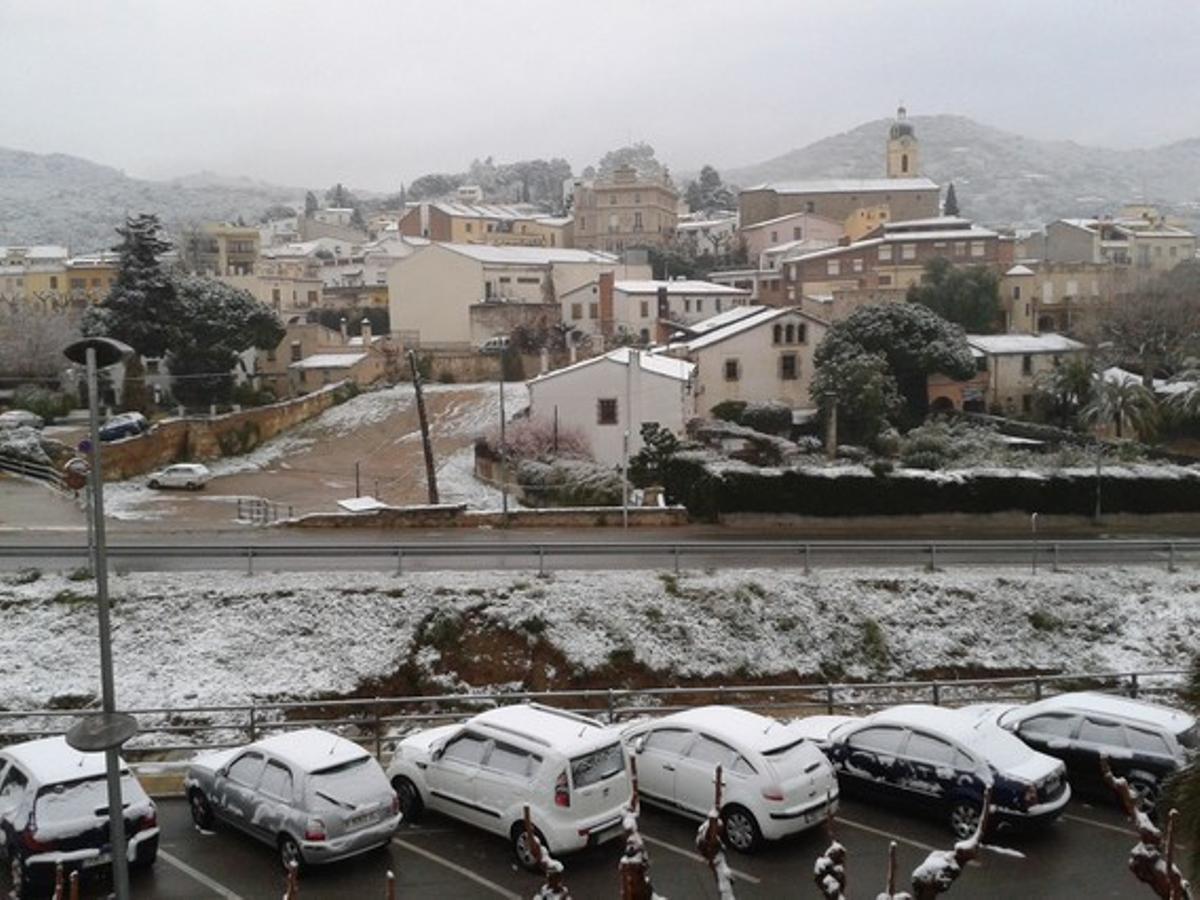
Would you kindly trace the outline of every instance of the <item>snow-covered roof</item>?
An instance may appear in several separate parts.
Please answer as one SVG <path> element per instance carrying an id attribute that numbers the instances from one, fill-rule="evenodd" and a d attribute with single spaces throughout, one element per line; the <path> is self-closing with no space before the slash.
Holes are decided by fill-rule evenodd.
<path id="1" fill-rule="evenodd" d="M 737 228 L 737 216 L 728 216 L 715 219 L 679 221 L 675 227 L 676 232 L 693 231 L 701 231 L 705 229 L 710 229 L 724 227 Z"/>
<path id="2" fill-rule="evenodd" d="M 956 216 L 938 216 L 919 219 L 897 220 L 883 223 L 884 232 L 918 229 L 953 230 L 972 227 L 971 220 Z"/>
<path id="3" fill-rule="evenodd" d="M 912 178 L 851 178 L 776 182 L 757 185 L 745 190 L 772 190 L 778 193 L 848 193 L 903 192 L 938 190 L 938 184 L 925 177 Z"/>
<path id="4" fill-rule="evenodd" d="M 42 785 L 58 783 L 103 775 L 106 770 L 105 754 L 101 753 L 85 753 L 71 748 L 62 735 L 17 744 L 4 748 L 3 752 L 16 761 Z"/>
<path id="5" fill-rule="evenodd" d="M 837 241 L 809 238 L 804 238 L 783 243 L 769 247 L 762 251 L 763 255 L 770 256 L 784 255 L 789 256 L 793 255 L 800 256 L 806 253 L 829 248 L 837 245 Z"/>
<path id="6" fill-rule="evenodd" d="M 364 342 L 362 334 L 358 336 L 350 337 L 347 340 L 347 345 L 354 347 L 362 347 Z M 373 345 L 379 342 L 383 339 L 381 335 L 371 335 L 371 344 Z"/>
<path id="7" fill-rule="evenodd" d="M 694 364 L 685 361 L 646 352 L 638 352 L 639 366 L 641 371 L 681 381 L 688 381 L 693 376 Z M 602 355 L 583 360 L 568 366 L 545 373 L 530 380 L 530 385 L 567 374 L 574 373 L 593 365 L 603 362 L 611 362 L 628 367 L 631 352 L 637 352 L 625 347 L 621 347 Z"/>
<path id="8" fill-rule="evenodd" d="M 532 704 L 512 704 L 487 711 L 474 717 L 472 723 L 521 734 L 568 754 L 594 747 L 599 743 L 604 743 L 619 739 L 616 731 L 583 716 L 565 711 Z"/>
<path id="9" fill-rule="evenodd" d="M 668 295 L 693 295 L 697 294 L 748 297 L 750 291 L 708 281 L 694 280 L 620 280 L 614 282 L 614 290 L 629 294 L 656 294 L 660 288 L 666 288 Z"/>
<path id="10" fill-rule="evenodd" d="M 1022 264 L 1015 265 L 1005 272 L 1005 276 L 1030 276 L 1036 273 L 1029 267 Z"/>
<path id="11" fill-rule="evenodd" d="M 1103 381 L 1121 384 L 1144 384 L 1141 376 L 1113 365 L 1100 373 L 1100 377 Z M 1186 393 L 1195 387 L 1195 383 L 1187 381 L 1171 381 L 1156 378 L 1152 380 L 1152 388 L 1155 393 L 1169 395 Z"/>
<path id="12" fill-rule="evenodd" d="M 315 354 L 290 364 L 289 368 L 301 369 L 350 368 L 366 358 L 367 353 L 325 353 Z"/>
<path id="13" fill-rule="evenodd" d="M 768 323 L 785 315 L 795 315 L 822 326 L 826 324 L 792 307 L 765 307 L 759 313 L 736 320 L 724 327 L 711 331 L 687 342 L 684 346 L 688 352 L 700 350 Z"/>
<path id="14" fill-rule="evenodd" d="M 618 262 L 619 258 L 612 254 L 581 249 L 486 245 L 482 244 L 465 244 L 444 243 L 436 245 L 446 250 L 475 259 L 486 264 L 508 264 L 543 265 L 555 263 L 594 263 L 609 264 Z"/>
<path id="15" fill-rule="evenodd" d="M 315 728 L 307 728 L 271 736 L 261 740 L 252 745 L 280 758 L 305 772 L 318 771 L 370 755 L 365 750 L 356 744 L 335 734 Z"/>
<path id="16" fill-rule="evenodd" d="M 966 227 L 934 228 L 924 231 L 911 231 L 885 232 L 884 237 L 875 237 L 811 252 L 793 258 L 787 261 L 799 262 L 822 258 L 877 247 L 884 243 L 893 245 L 929 241 L 947 241 L 980 240 L 999 237 L 997 232 L 971 224 Z"/>
<path id="17" fill-rule="evenodd" d="M 1086 345 L 1080 342 L 1056 333 L 1045 333 L 1037 335 L 1024 334 L 967 335 L 968 345 L 990 355 L 1062 353 L 1086 350 Z"/>
<path id="18" fill-rule="evenodd" d="M 0 256 L 14 255 L 31 260 L 64 260 L 69 256 L 68 248 L 57 245 L 26 245 L 24 246 L 0 246 Z"/>
<path id="19" fill-rule="evenodd" d="M 1029 714 L 1034 711 L 1065 710 L 1092 712 L 1142 721 L 1176 733 L 1186 730 L 1196 723 L 1196 718 L 1180 710 L 1143 701 L 1096 692 L 1073 692 L 1047 698 L 1025 708 L 1022 713 Z"/>
<path id="20" fill-rule="evenodd" d="M 768 308 L 761 305 L 749 305 L 745 306 L 736 306 L 695 323 L 687 325 L 685 330 L 695 335 L 705 334 L 714 330 L 726 327 L 733 323 L 749 316 L 757 314 Z"/>
<path id="21" fill-rule="evenodd" d="M 764 220 L 742 227 L 742 231 L 753 229 L 757 229 L 799 218 L 810 219 L 814 219 L 841 227 L 841 223 L 835 221 L 829 218 L 806 212 L 794 212 Z"/>
<path id="22" fill-rule="evenodd" d="M 701 730 L 742 748 L 760 751 L 776 748 L 789 739 L 794 740 L 801 736 L 794 730 L 775 719 L 736 707 L 712 705 L 688 709 L 667 716 L 658 721 L 663 724 L 680 725 Z"/>

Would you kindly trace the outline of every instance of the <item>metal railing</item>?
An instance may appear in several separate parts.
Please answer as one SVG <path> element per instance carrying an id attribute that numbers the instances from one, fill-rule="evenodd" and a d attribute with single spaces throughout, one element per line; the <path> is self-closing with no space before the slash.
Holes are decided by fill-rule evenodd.
<path id="1" fill-rule="evenodd" d="M 0 453 L 0 470 L 17 476 L 48 483 L 60 491 L 66 490 L 62 474 L 52 466 L 23 459 L 7 454 Z"/>
<path id="2" fill-rule="evenodd" d="M 1114 673 L 1090 672 L 959 679 L 862 683 L 739 685 L 464 693 L 303 701 L 258 701 L 241 705 L 145 708 L 125 710 L 138 717 L 142 730 L 122 752 L 131 761 L 163 760 L 200 751 L 239 746 L 275 732 L 314 726 L 337 731 L 371 749 L 380 759 L 386 759 L 397 741 L 414 729 L 452 722 L 500 705 L 527 702 L 544 703 L 616 723 L 645 715 L 658 715 L 697 705 L 726 704 L 784 717 L 870 711 L 902 703 L 927 703 L 955 707 L 975 702 L 1024 703 L 1071 690 L 1099 690 L 1137 698 L 1174 699 L 1183 684 L 1187 672 L 1173 669 Z M 5 743 L 64 733 L 75 720 L 97 709 L 0 710 L 0 739 Z"/>

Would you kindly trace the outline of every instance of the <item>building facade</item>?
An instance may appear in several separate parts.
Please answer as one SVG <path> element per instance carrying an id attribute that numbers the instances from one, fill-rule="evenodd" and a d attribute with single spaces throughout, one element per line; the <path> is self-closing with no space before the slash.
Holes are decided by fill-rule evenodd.
<path id="1" fill-rule="evenodd" d="M 668 334 L 678 326 L 697 322 L 714 314 L 749 303 L 749 291 L 705 281 L 678 280 L 674 281 L 615 279 L 602 275 L 597 281 L 580 286 L 563 294 L 560 299 L 562 322 L 574 332 L 591 337 L 631 339 L 643 344 L 663 339 L 664 330 Z"/>
<path id="2" fill-rule="evenodd" d="M 668 175 L 643 177 L 630 165 L 615 169 L 611 176 L 576 183 L 573 196 L 574 240 L 576 247 L 619 253 L 627 248 L 664 247 L 677 232 L 679 196 Z"/>

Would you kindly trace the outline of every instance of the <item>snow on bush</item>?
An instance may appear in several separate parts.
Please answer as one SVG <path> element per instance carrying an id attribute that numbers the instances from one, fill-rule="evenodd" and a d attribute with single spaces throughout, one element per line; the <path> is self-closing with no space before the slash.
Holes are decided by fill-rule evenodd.
<path id="1" fill-rule="evenodd" d="M 25 461 L 50 465 L 51 460 L 42 445 L 42 439 L 39 430 L 28 426 L 19 426 L 12 428 L 0 428 L 0 454 Z"/>
<path id="2" fill-rule="evenodd" d="M 592 450 L 587 435 L 581 428 L 560 426 L 556 429 L 552 420 L 540 417 L 536 419 L 526 418 L 518 419 L 506 425 L 504 439 L 504 452 L 508 458 L 516 460 L 535 460 L 548 461 L 556 457 L 592 459 Z M 501 447 L 499 427 L 495 426 L 488 431 L 485 438 L 488 449 L 495 455 L 499 454 Z"/>
<path id="3" fill-rule="evenodd" d="M 558 459 L 548 463 L 531 460 L 523 460 L 517 468 L 517 479 L 529 503 L 538 506 L 617 506 L 622 503 L 623 489 L 620 474 L 608 467 L 585 460 Z"/>

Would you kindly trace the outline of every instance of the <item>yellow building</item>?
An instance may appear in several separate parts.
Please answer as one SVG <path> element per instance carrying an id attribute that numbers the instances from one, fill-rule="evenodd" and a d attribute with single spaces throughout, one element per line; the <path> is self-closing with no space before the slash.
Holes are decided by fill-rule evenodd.
<path id="1" fill-rule="evenodd" d="M 399 221 L 399 234 L 408 237 L 424 238 L 446 243 L 563 248 L 572 246 L 572 218 L 549 216 L 526 204 L 511 205 L 457 202 L 419 203 L 408 208 Z"/>
<path id="2" fill-rule="evenodd" d="M 197 274 L 216 276 L 240 276 L 252 274 L 260 254 L 260 233 L 258 228 L 214 223 L 208 223 L 199 230 L 184 235 L 182 242 L 184 258 L 189 268 Z"/>
<path id="3" fill-rule="evenodd" d="M 622 166 L 614 171 L 610 177 L 577 182 L 574 192 L 574 244 L 578 248 L 619 252 L 628 248 L 663 247 L 673 239 L 678 222 L 679 195 L 667 174 L 644 178 L 631 166 Z"/>
<path id="4" fill-rule="evenodd" d="M 73 258 L 67 261 L 65 288 L 70 299 L 75 302 L 85 301 L 89 303 L 97 303 L 106 297 L 116 280 L 119 270 L 119 254 L 111 250 L 91 255 Z"/>
<path id="5" fill-rule="evenodd" d="M 55 301 L 63 297 L 66 287 L 67 248 L 50 245 L 24 246 L 0 247 L 0 299 L 19 301 L 39 300 L 46 301 Z"/>

